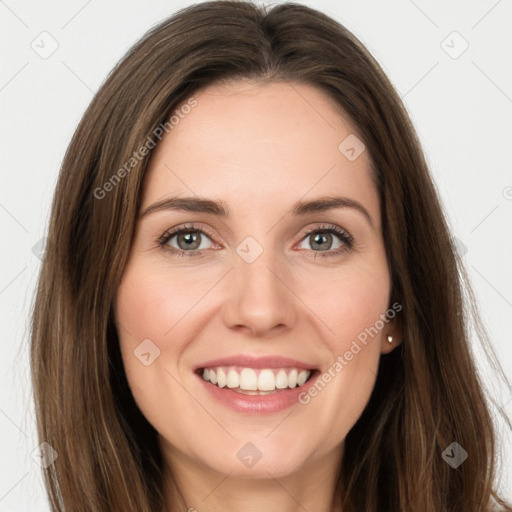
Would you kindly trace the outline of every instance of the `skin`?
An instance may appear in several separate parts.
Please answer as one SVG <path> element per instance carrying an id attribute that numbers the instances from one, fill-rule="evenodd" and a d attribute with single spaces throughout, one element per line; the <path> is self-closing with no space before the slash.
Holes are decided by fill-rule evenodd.
<path id="1" fill-rule="evenodd" d="M 154 150 L 143 188 L 141 211 L 167 197 L 196 195 L 225 202 L 233 214 L 227 219 L 207 213 L 163 210 L 139 218 L 131 253 L 115 301 L 115 314 L 119 327 L 120 345 L 129 383 L 139 408 L 157 431 L 168 470 L 172 471 L 182 489 L 187 506 L 198 511 L 277 511 L 282 512 L 340 510 L 332 501 L 336 472 L 343 454 L 344 439 L 361 414 L 371 395 L 381 354 L 393 350 L 402 339 L 396 317 L 381 329 L 307 405 L 297 404 L 279 413 L 256 415 L 234 412 L 210 398 L 192 370 L 197 363 L 233 354 L 280 355 L 299 359 L 324 372 L 346 351 L 361 332 L 373 325 L 390 307 L 391 280 L 382 236 L 379 197 L 370 173 L 370 162 L 367 150 L 352 162 L 338 149 L 338 144 L 357 129 L 330 98 L 314 86 L 298 83 L 256 84 L 241 80 L 213 85 L 193 95 L 199 104 L 177 124 Z M 157 241 L 167 230 L 192 223 L 213 233 L 212 237 L 194 231 L 201 241 L 202 256 L 179 257 L 160 247 Z M 374 226 L 357 209 L 344 207 L 300 217 L 289 214 L 294 202 L 337 194 L 358 201 L 368 211 Z M 332 253 L 344 243 L 334 233 L 321 249 L 313 249 L 315 234 L 304 233 L 323 224 L 336 225 L 349 232 L 355 240 L 353 248 L 334 256 L 312 258 L 320 251 Z M 160 355 L 147 367 L 133 353 L 143 339 L 150 339 L 160 350 Z M 254 262 L 248 263 L 235 250 L 250 235 L 264 250 Z M 263 455 L 250 469 L 237 458 L 237 452 L 250 441 Z M 176 236 L 166 244 L 185 253 L 187 245 Z M 392 334 L 392 345 L 385 340 Z"/>

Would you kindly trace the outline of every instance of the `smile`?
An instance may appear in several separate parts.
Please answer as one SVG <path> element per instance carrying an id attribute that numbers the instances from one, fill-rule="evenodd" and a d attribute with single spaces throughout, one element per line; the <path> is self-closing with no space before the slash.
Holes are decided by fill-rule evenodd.
<path id="1" fill-rule="evenodd" d="M 295 388 L 302 385 L 307 382 L 311 374 L 311 370 L 295 368 L 267 368 L 259 369 L 247 368 L 218 366 L 220 367 L 204 368 L 202 372 L 202 378 L 206 381 L 220 388 L 226 387 L 243 394 L 251 394 L 255 395 L 268 394 Z"/>

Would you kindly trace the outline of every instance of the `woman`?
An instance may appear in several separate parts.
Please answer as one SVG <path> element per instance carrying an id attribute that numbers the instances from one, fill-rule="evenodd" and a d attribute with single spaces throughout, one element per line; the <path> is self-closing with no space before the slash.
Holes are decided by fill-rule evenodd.
<path id="1" fill-rule="evenodd" d="M 495 435 L 488 405 L 469 346 L 470 323 L 473 319 L 487 342 L 471 301 L 462 301 L 468 285 L 418 141 L 402 103 L 378 64 L 352 34 L 326 15 L 294 3 L 266 9 L 247 2 L 206 2 L 186 8 L 150 31 L 114 69 L 86 111 L 65 156 L 53 204 L 48 248 L 42 267 L 34 312 L 31 357 L 39 437 L 60 455 L 44 472 L 52 510 L 94 511 L 248 510 L 369 511 L 512 511 L 495 490 Z"/>

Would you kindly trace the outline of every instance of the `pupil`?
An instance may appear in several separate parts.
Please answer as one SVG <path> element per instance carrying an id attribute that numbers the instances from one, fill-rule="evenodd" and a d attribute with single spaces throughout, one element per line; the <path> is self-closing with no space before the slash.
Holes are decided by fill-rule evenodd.
<path id="1" fill-rule="evenodd" d="M 324 238 L 323 239 L 328 242 L 330 238 L 331 235 L 316 234 L 314 237 L 314 242 L 313 246 L 318 246 L 317 248 L 321 246 L 322 244 L 322 242 L 318 243 L 318 239 Z"/>
<path id="2" fill-rule="evenodd" d="M 192 233 L 186 233 L 181 235 L 180 239 L 185 241 L 187 247 L 190 248 L 192 247 L 194 250 L 198 245 L 198 236 Z M 197 245 L 193 246 L 194 242 Z"/>

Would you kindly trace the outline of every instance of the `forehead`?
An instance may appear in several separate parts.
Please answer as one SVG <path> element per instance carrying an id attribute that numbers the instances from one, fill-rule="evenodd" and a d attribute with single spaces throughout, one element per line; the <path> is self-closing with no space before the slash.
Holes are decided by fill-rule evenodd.
<path id="1" fill-rule="evenodd" d="M 346 157 L 347 140 L 359 152 L 363 146 L 356 134 L 357 129 L 334 100 L 317 88 L 309 84 L 283 82 L 260 84 L 240 80 L 210 86 L 192 95 L 198 103 L 184 115 L 155 148 L 146 174 L 142 206 L 169 195 L 198 195 L 225 201 L 235 213 L 245 214 L 248 210 L 277 210 L 300 199 L 325 195 L 343 195 L 365 203 L 374 218 L 378 218 L 378 200 L 376 188 L 370 174 L 370 157 L 364 149 L 356 159 Z"/>

